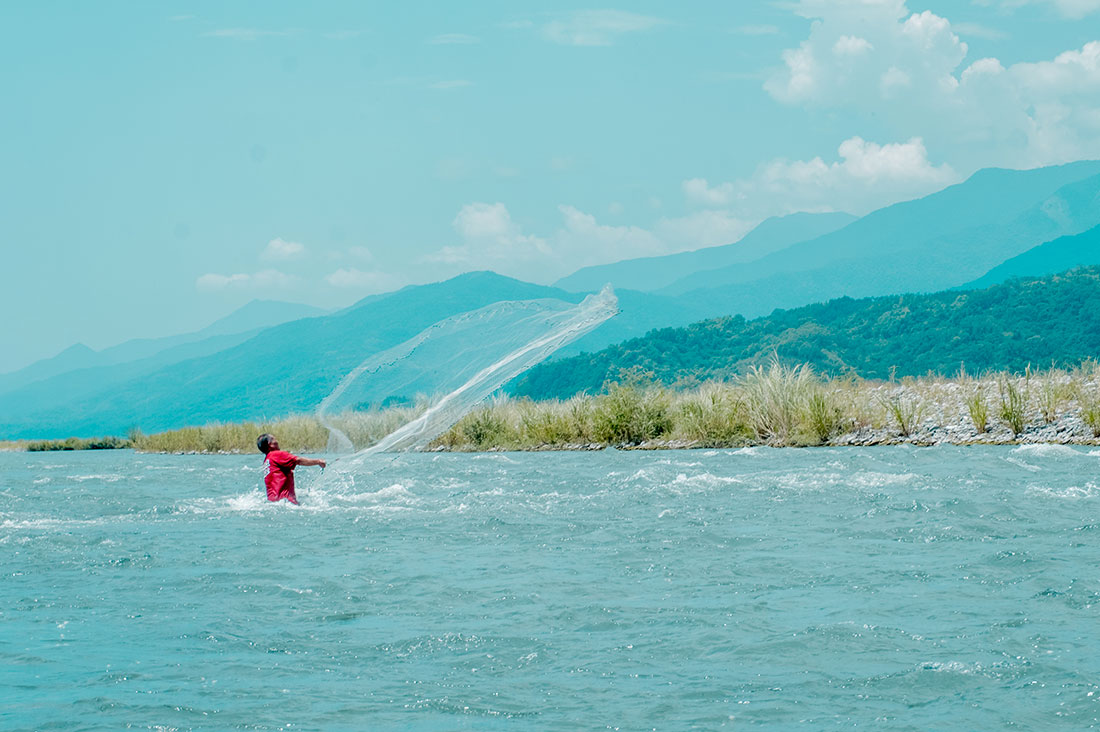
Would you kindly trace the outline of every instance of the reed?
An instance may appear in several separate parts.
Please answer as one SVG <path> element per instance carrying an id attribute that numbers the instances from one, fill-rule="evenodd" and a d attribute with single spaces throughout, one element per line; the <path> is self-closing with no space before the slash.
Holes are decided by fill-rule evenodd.
<path id="1" fill-rule="evenodd" d="M 732 386 L 709 382 L 692 391 L 680 396 L 673 405 L 673 438 L 708 447 L 724 447 L 750 444 L 754 436 L 749 420 L 748 407 L 740 391 Z"/>
<path id="2" fill-rule="evenodd" d="M 490 450 L 571 449 L 596 446 L 683 446 L 728 447 L 756 444 L 787 446 L 903 441 L 995 441 L 1041 439 L 1045 433 L 1076 441 L 1100 439 L 1100 365 L 1091 360 L 1072 369 L 986 374 L 977 379 L 962 372 L 952 380 L 934 376 L 878 382 L 849 378 L 824 380 L 806 365 L 785 365 L 774 359 L 731 381 L 710 381 L 674 390 L 654 385 L 645 374 L 631 374 L 607 385 L 600 394 L 539 402 L 501 397 L 467 415 L 428 447 L 455 450 Z M 276 434 L 285 448 L 301 453 L 322 452 L 328 444 L 328 431 L 314 416 L 294 416 L 276 420 L 207 424 L 147 435 L 135 429 L 125 438 L 78 439 L 3 443 L 7 449 L 90 449 L 132 446 L 140 451 L 169 452 L 254 453 L 256 436 L 267 431 Z M 429 403 L 423 399 L 417 406 L 333 415 L 328 420 L 347 435 L 356 449 L 366 448 L 423 412 Z M 1053 421 L 1061 425 L 1057 431 L 1043 432 Z"/>
<path id="3" fill-rule="evenodd" d="M 1016 378 L 1006 374 L 999 375 L 997 382 L 1000 398 L 999 417 L 1012 432 L 1014 436 L 1018 436 L 1024 431 L 1027 421 L 1027 410 L 1030 390 L 1029 385 L 1031 374 L 1029 370 L 1020 384 Z"/>
<path id="4" fill-rule="evenodd" d="M 774 358 L 767 367 L 753 366 L 740 381 L 747 405 L 749 422 L 756 436 L 769 444 L 788 445 L 813 444 L 816 437 L 810 427 L 810 403 L 813 396 L 818 393 L 821 383 L 809 365 L 786 366 Z"/>
<path id="5" fill-rule="evenodd" d="M 895 393 L 887 396 L 879 396 L 881 404 L 900 432 L 902 436 L 909 437 L 922 420 L 925 410 L 925 403 L 915 394 Z"/>

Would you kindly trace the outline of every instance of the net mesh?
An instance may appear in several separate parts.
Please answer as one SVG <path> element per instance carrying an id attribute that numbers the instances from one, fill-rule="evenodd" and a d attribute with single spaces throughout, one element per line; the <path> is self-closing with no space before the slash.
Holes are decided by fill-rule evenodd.
<path id="1" fill-rule="evenodd" d="M 362 410 L 411 403 L 419 396 L 435 395 L 439 398 L 418 417 L 367 448 L 340 460 L 341 470 L 353 470 L 363 457 L 381 452 L 412 450 L 425 446 L 512 379 L 551 355 L 555 351 L 599 326 L 618 312 L 617 299 L 610 286 L 577 304 L 551 299 L 501 302 L 442 320 L 404 343 L 370 357 L 352 370 L 320 404 L 316 415 L 330 432 L 329 451 L 347 453 L 354 449 L 349 438 L 332 423 L 331 415 L 351 410 Z"/>

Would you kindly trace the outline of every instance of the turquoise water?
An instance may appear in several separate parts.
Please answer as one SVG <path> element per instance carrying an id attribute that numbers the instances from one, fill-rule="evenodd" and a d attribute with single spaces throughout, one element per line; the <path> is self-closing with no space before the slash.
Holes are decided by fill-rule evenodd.
<path id="1" fill-rule="evenodd" d="M 1100 486 L 1100 451 L 1036 445 L 1017 448 L 904 448 L 381 456 L 362 475 L 308 488 L 316 469 L 299 469 L 302 508 L 261 501 L 259 456 L 157 456 L 126 452 L 0 454 L 0 728 L 45 730 L 696 729 L 1085 729 L 1100 719 Z"/>

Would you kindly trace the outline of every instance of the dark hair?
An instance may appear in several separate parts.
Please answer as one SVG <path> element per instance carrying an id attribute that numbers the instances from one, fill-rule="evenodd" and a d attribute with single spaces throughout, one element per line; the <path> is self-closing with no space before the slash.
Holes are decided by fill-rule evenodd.
<path id="1" fill-rule="evenodd" d="M 270 450 L 270 443 L 274 436 L 269 433 L 264 433 L 257 438 L 257 448 L 266 455 Z"/>

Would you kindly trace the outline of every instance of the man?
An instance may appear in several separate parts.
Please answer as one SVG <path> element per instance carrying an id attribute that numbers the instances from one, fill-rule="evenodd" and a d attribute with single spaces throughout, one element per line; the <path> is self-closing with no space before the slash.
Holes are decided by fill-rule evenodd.
<path id="1" fill-rule="evenodd" d="M 264 477 L 268 500 L 274 502 L 285 499 L 294 505 L 298 505 L 294 485 L 294 467 L 299 466 L 319 466 L 323 469 L 326 465 L 324 460 L 304 458 L 293 455 L 288 452 L 280 450 L 278 441 L 273 435 L 266 433 L 257 438 L 257 448 L 266 455 L 265 461 L 269 463 L 269 473 Z"/>

